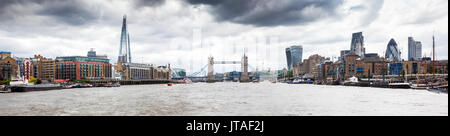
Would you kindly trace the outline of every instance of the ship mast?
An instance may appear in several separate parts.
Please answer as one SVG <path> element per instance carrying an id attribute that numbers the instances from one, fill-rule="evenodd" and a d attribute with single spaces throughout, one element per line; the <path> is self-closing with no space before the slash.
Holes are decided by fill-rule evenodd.
<path id="1" fill-rule="evenodd" d="M 433 77 L 434 79 L 435 77 L 435 38 L 433 33 L 433 48 L 432 46 L 433 50 L 432 52 L 433 58 L 432 63 Z"/>

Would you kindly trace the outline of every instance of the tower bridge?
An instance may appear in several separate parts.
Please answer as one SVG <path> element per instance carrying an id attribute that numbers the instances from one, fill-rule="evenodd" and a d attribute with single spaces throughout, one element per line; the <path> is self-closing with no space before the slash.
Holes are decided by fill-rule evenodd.
<path id="1" fill-rule="evenodd" d="M 240 77 L 239 81 L 242 82 L 250 82 L 249 76 L 248 73 L 248 56 L 247 56 L 244 54 L 241 61 L 214 61 L 214 57 L 212 57 L 212 56 L 208 58 L 208 70 L 206 80 L 206 82 L 211 83 L 215 82 L 216 80 L 214 73 L 214 65 L 232 64 L 241 64 L 241 70 L 242 74 Z"/>

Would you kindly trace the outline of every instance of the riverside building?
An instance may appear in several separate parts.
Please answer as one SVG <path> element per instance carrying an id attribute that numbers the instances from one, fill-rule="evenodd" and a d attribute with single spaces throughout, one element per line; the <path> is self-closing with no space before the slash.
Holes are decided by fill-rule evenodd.
<path id="1" fill-rule="evenodd" d="M 112 66 L 109 62 L 109 59 L 103 57 L 99 57 L 73 56 L 68 56 L 64 57 L 58 57 L 56 58 L 55 69 L 55 78 L 58 79 L 84 80 L 95 79 L 110 79 L 112 76 Z"/>

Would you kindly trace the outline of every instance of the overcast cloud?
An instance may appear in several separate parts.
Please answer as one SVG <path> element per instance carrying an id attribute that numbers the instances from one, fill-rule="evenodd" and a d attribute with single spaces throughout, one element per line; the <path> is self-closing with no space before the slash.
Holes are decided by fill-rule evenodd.
<path id="1" fill-rule="evenodd" d="M 337 57 L 340 50 L 350 49 L 351 33 L 362 31 L 365 38 L 367 53 L 373 53 L 384 54 L 388 42 L 392 37 L 397 41 L 402 52 L 402 58 L 407 59 L 407 37 L 412 36 L 423 43 L 423 54 L 430 55 L 432 42 L 431 38 L 434 32 L 436 39 L 438 59 L 448 59 L 448 0 L 388 0 L 285 0 L 281 1 L 271 0 L 111 0 L 2 0 L 0 4 L 0 51 L 12 51 L 14 56 L 23 57 L 30 57 L 37 54 L 53 58 L 59 56 L 86 55 L 89 48 L 95 48 L 98 54 L 106 54 L 115 64 L 119 52 L 120 32 L 123 15 L 127 14 L 129 31 L 131 38 L 131 49 L 134 62 L 152 63 L 158 65 L 165 65 L 169 63 L 174 67 L 185 68 L 188 72 L 197 71 L 207 64 L 207 56 L 214 56 L 216 60 L 240 60 L 244 53 L 249 55 L 251 69 L 278 69 L 286 67 L 284 48 L 293 45 L 303 45 L 304 49 L 303 58 L 316 54 L 328 57 Z M 216 72 L 240 70 L 240 66 L 226 66 L 216 66 Z"/>

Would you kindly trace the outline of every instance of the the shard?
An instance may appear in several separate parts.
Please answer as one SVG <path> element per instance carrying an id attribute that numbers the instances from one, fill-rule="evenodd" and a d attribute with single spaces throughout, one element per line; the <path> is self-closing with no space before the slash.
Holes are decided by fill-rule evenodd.
<path id="1" fill-rule="evenodd" d="M 120 49 L 119 53 L 118 62 L 127 63 L 131 63 L 131 59 L 130 42 L 130 38 L 129 34 L 127 30 L 127 23 L 126 21 L 127 17 L 128 16 L 124 15 L 123 20 L 122 30 L 121 32 Z"/>

